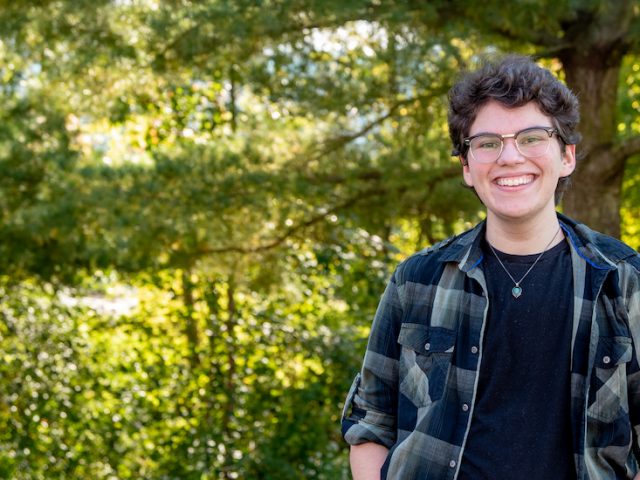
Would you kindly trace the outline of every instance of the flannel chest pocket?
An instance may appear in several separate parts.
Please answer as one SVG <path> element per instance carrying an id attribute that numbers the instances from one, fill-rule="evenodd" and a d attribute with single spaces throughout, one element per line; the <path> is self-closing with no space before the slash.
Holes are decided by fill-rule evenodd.
<path id="1" fill-rule="evenodd" d="M 402 346 L 399 369 L 400 379 L 400 392 L 418 407 L 423 407 L 441 399 L 454 350 L 455 338 L 455 332 L 447 329 L 420 324 L 405 323 L 401 327 L 397 342 Z"/>
<path id="2" fill-rule="evenodd" d="M 596 351 L 590 389 L 588 413 L 590 417 L 603 422 L 613 422 L 617 419 L 628 415 L 628 405 L 626 372 L 627 364 L 632 359 L 632 346 L 631 339 L 627 337 L 600 337 Z"/>

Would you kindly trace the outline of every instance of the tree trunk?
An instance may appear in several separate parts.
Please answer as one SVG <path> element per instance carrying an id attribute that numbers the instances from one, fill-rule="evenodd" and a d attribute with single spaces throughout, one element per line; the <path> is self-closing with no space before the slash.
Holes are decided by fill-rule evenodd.
<path id="1" fill-rule="evenodd" d="M 227 397 L 224 409 L 222 423 L 222 435 L 228 445 L 232 437 L 233 427 L 233 419 L 235 415 L 237 390 L 236 384 L 237 368 L 236 360 L 235 327 L 237 323 L 237 307 L 235 297 L 235 283 L 230 277 L 227 286 L 227 317 L 225 323 L 227 366 L 228 368 L 224 382 L 224 387 Z M 234 478 L 230 473 L 234 463 L 231 448 L 227 448 L 222 469 L 222 478 L 226 480 Z"/>
<path id="2" fill-rule="evenodd" d="M 594 48 L 589 51 L 582 53 L 573 52 L 561 57 L 566 75 L 567 84 L 579 97 L 581 108 L 581 120 L 579 128 L 583 138 L 577 149 L 578 161 L 576 170 L 572 177 L 572 184 L 565 196 L 564 209 L 567 214 L 587 224 L 592 228 L 616 237 L 620 237 L 620 213 L 622 182 L 625 163 L 614 155 L 616 131 L 617 86 L 623 55 L 610 50 L 607 53 Z"/>
<path id="3" fill-rule="evenodd" d="M 196 318 L 194 316 L 195 309 L 194 306 L 195 303 L 193 291 L 193 284 L 191 278 L 191 271 L 189 267 L 182 270 L 182 292 L 184 308 L 183 317 L 185 321 L 185 331 L 189 347 L 189 359 L 192 370 L 200 365 L 200 359 L 198 351 L 199 341 L 199 331 Z"/>
<path id="4" fill-rule="evenodd" d="M 572 181 L 573 185 L 567 193 L 564 205 L 566 213 L 602 232 L 620 237 L 620 211 L 623 174 L 626 158 L 616 153 L 617 142 L 616 117 L 619 77 L 623 60 L 629 48 L 628 32 L 631 20 L 634 16 L 634 2 L 630 0 L 603 3 L 598 9 L 577 8 L 575 17 L 564 25 L 564 49 L 557 55 L 563 65 L 568 86 L 578 95 L 581 107 L 581 120 L 579 128 L 584 138 L 577 148 L 579 160 Z"/>

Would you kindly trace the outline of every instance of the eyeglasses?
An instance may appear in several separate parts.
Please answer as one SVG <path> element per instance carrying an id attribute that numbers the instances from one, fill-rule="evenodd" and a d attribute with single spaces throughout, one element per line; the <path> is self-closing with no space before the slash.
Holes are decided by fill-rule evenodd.
<path id="1" fill-rule="evenodd" d="M 490 133 L 481 133 L 464 139 L 463 143 L 469 150 L 474 161 L 480 163 L 486 164 L 495 162 L 500 156 L 504 147 L 504 139 L 509 138 L 514 138 L 517 150 L 524 156 L 531 158 L 539 157 L 547 153 L 552 136 L 559 133 L 558 129 L 547 127 L 531 127 L 515 133 L 502 135 Z"/>

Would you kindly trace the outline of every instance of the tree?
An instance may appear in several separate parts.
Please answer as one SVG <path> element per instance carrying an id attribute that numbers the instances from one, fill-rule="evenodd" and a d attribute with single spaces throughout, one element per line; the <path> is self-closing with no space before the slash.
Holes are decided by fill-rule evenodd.
<path id="1" fill-rule="evenodd" d="M 534 8 L 528 0 L 511 2 L 484 2 L 481 8 L 463 1 L 431 2 L 427 5 L 410 2 L 393 2 L 375 3 L 354 1 L 339 5 L 306 1 L 283 2 L 268 15 L 257 6 L 245 10 L 243 5 L 236 6 L 243 19 L 241 29 L 245 28 L 241 42 L 232 42 L 241 52 L 255 52 L 272 39 L 293 44 L 311 29 L 338 28 L 348 22 L 365 21 L 386 34 L 403 42 L 411 35 L 414 45 L 422 44 L 422 55 L 431 55 L 430 47 L 438 46 L 451 55 L 456 67 L 464 69 L 470 66 L 464 60 L 467 55 L 450 47 L 453 39 L 468 38 L 467 47 L 478 53 L 484 47 L 494 45 L 506 50 L 518 50 L 542 58 L 559 60 L 561 67 L 558 72 L 581 99 L 583 141 L 579 149 L 582 158 L 573 177 L 573 188 L 568 192 L 564 205 L 566 212 L 604 232 L 620 237 L 620 216 L 622 181 L 629 158 L 640 152 L 640 137 L 636 134 L 624 137 L 618 135 L 619 107 L 618 102 L 621 80 L 620 73 L 624 59 L 638 52 L 640 45 L 640 11 L 637 3 L 632 0 L 613 2 L 594 0 L 537 2 Z M 216 45 L 215 38 L 198 34 L 199 44 L 187 39 L 200 29 L 194 26 L 187 30 L 167 46 L 177 52 L 173 55 L 191 63 L 207 62 L 204 50 Z M 380 56 L 390 69 L 407 67 L 406 58 L 400 53 L 396 58 Z M 412 64 L 412 73 L 420 72 L 422 62 Z M 395 85 L 401 85 L 409 79 L 395 77 Z M 406 43 L 402 43 L 402 51 L 408 51 Z M 265 21 L 256 22 L 258 17 Z"/>
<path id="2" fill-rule="evenodd" d="M 613 2 L 586 0 L 577 2 L 543 2 L 534 13 L 527 7 L 526 2 L 511 2 L 500 7 L 500 16 L 495 8 L 489 7 L 486 23 L 478 23 L 478 27 L 517 44 L 532 45 L 534 55 L 546 58 L 556 58 L 560 61 L 567 84 L 578 95 L 581 105 L 581 131 L 583 140 L 579 147 L 581 158 L 573 178 L 573 184 L 564 201 L 565 211 L 595 228 L 615 236 L 620 236 L 620 212 L 622 197 L 622 181 L 629 159 L 640 152 L 640 136 L 637 131 L 632 135 L 620 136 L 618 126 L 620 119 L 618 100 L 622 84 L 621 71 L 625 58 L 638 53 L 640 48 L 640 7 L 632 0 Z"/>
<path id="3" fill-rule="evenodd" d="M 384 284 L 396 262 L 406 254 L 466 228 L 480 218 L 480 204 L 460 185 L 460 164 L 451 156 L 446 124 L 446 92 L 460 70 L 474 65 L 480 53 L 514 49 L 538 55 L 569 82 L 581 82 L 569 74 L 572 57 L 553 45 L 588 43 L 570 24 L 581 19 L 604 27 L 609 24 L 593 16 L 601 9 L 613 23 L 623 11 L 594 2 L 545 2 L 544 15 L 527 7 L 528 2 L 484 2 L 482 10 L 463 1 L 392 2 L 293 0 L 275 1 L 131 2 L 7 2 L 0 14 L 0 72 L 4 77 L 0 164 L 8 174 L 1 179 L 0 342 L 6 360 L 0 385 L 0 474 L 20 478 L 346 478 L 346 455 L 337 427 L 340 404 L 363 351 L 368 325 Z M 640 89 L 633 59 L 636 11 L 631 8 L 621 71 L 612 73 L 624 86 L 618 99 L 615 135 L 631 139 L 640 128 L 636 104 Z M 135 292 L 137 307 L 114 316 L 93 305 L 124 285 Z M 627 233 L 638 227 L 631 215 L 638 164 L 627 162 L 625 213 Z M 634 141 L 620 141 L 617 148 L 631 154 Z M 63 408 L 65 416 L 53 421 L 51 415 Z"/>

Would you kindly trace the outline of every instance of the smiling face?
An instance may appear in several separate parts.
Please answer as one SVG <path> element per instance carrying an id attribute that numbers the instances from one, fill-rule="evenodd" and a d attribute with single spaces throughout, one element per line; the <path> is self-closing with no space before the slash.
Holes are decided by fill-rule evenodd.
<path id="1" fill-rule="evenodd" d="M 463 177 L 468 186 L 472 186 L 486 207 L 488 222 L 521 222 L 556 221 L 554 195 L 559 178 L 570 175 L 575 167 L 575 145 L 567 145 L 563 153 L 560 139 L 555 134 L 551 140 L 547 153 L 540 157 L 530 158 L 523 156 L 517 149 L 513 138 L 505 139 L 502 153 L 496 162 L 485 164 L 475 162 L 471 154 L 467 153 L 467 164 L 463 166 Z M 490 101 L 479 109 L 475 120 L 470 128 L 469 137 L 481 133 L 496 133 L 502 135 L 508 135 L 532 127 L 553 127 L 551 119 L 541 111 L 535 103 L 531 102 L 519 107 L 509 108 L 495 101 Z"/>

